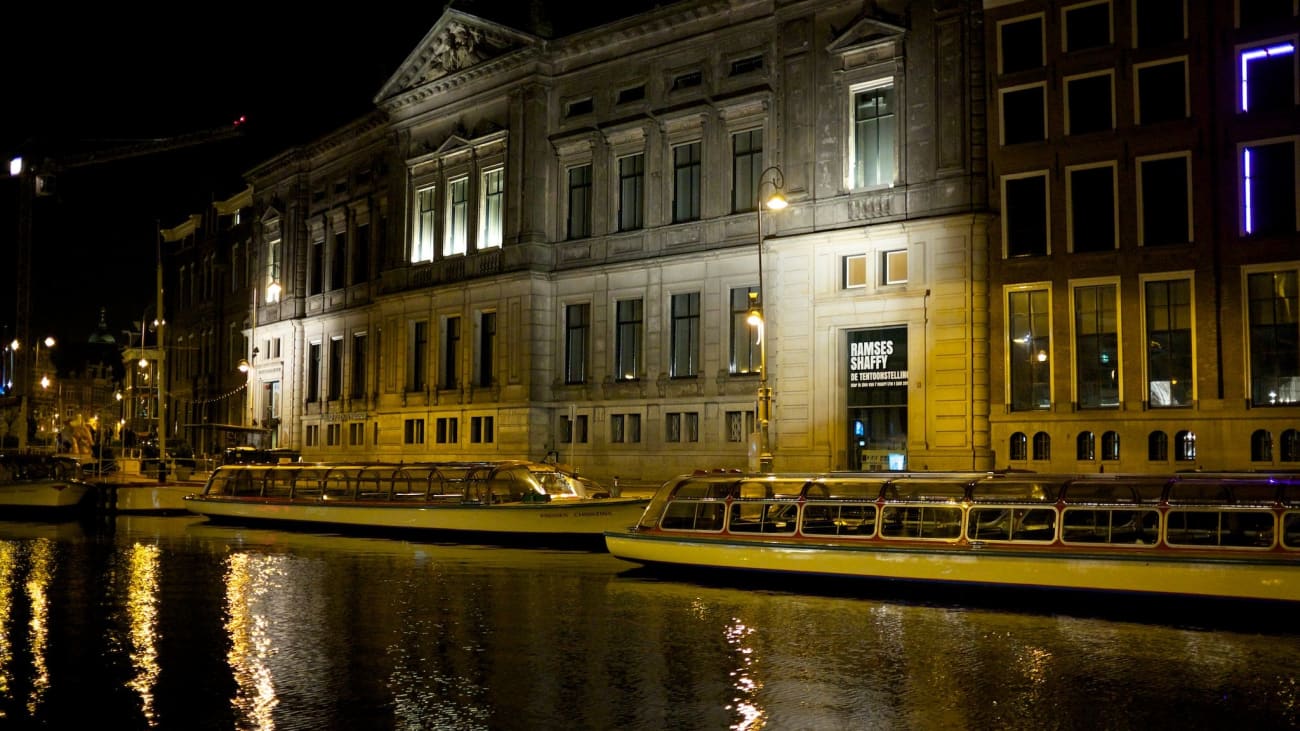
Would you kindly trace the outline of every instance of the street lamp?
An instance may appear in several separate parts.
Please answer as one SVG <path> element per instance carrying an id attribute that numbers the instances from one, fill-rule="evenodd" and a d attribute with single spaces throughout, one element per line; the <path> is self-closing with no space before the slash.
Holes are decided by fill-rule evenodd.
<path id="1" fill-rule="evenodd" d="M 783 174 L 778 166 L 770 166 L 760 173 L 756 190 L 757 239 L 758 253 L 758 291 L 750 296 L 751 309 L 747 319 L 748 323 L 756 328 L 760 347 L 760 382 L 757 394 L 757 417 L 760 443 L 759 472 L 773 473 L 773 454 L 770 427 L 773 392 L 768 383 L 766 347 L 765 318 L 766 295 L 763 276 L 764 238 L 762 211 L 764 207 L 774 211 L 783 209 L 789 204 L 782 192 L 784 183 Z M 763 193 L 765 185 L 771 185 L 771 195 L 764 199 Z"/>

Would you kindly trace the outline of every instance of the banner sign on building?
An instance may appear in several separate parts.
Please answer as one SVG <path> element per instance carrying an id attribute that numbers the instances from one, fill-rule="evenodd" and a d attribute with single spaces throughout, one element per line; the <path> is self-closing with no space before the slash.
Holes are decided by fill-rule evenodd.
<path id="1" fill-rule="evenodd" d="M 854 330 L 848 333 L 848 384 L 850 405 L 880 404 L 895 399 L 880 399 L 881 394 L 869 394 L 877 389 L 892 388 L 903 388 L 901 403 L 906 404 L 905 390 L 908 383 L 907 340 L 907 326 Z"/>

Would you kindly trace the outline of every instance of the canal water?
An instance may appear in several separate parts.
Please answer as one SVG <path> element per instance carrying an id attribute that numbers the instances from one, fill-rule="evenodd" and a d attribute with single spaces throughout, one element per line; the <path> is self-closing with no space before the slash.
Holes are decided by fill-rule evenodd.
<path id="1" fill-rule="evenodd" d="M 1124 619 L 1070 610 L 965 604 L 955 600 L 709 583 L 650 574 L 601 552 L 460 545 L 220 526 L 196 517 L 118 517 L 87 523 L 0 522 L 0 728 L 223 729 L 1268 729 L 1300 726 L 1300 630 L 1296 623 L 1233 627 Z"/>

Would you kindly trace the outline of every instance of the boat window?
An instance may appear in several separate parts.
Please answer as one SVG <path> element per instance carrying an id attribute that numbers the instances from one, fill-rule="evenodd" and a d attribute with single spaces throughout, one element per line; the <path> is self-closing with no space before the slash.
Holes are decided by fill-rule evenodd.
<path id="1" fill-rule="evenodd" d="M 977 502 L 1054 502 L 1058 491 L 1058 483 L 1039 480 L 1005 480 L 995 479 L 974 483 L 971 492 L 971 500 Z"/>
<path id="2" fill-rule="evenodd" d="M 871 479 L 873 480 L 819 480 L 808 484 L 804 491 L 806 499 L 864 500 L 875 501 L 880 495 L 881 487 L 885 484 L 885 480 Z"/>
<path id="3" fill-rule="evenodd" d="M 1188 504 L 1272 504 L 1276 498 L 1277 486 L 1265 480 L 1246 482 L 1236 482 L 1214 479 L 1192 479 L 1177 481 L 1171 485 L 1168 497 L 1169 503 Z"/>
<path id="4" fill-rule="evenodd" d="M 730 495 L 734 495 L 737 488 L 737 481 L 733 480 L 720 481 L 708 480 L 689 480 L 678 485 L 673 493 L 673 499 L 701 499 L 705 498 L 722 499 Z"/>
<path id="5" fill-rule="evenodd" d="M 831 535 L 867 538 L 874 535 L 877 511 L 876 505 L 869 503 L 837 503 L 807 502 L 804 507 L 801 531 L 804 535 Z"/>
<path id="6" fill-rule="evenodd" d="M 322 493 L 322 486 L 326 471 L 318 468 L 306 468 L 282 467 L 270 471 L 276 478 L 277 489 L 282 485 L 290 486 L 292 498 L 309 498 L 320 497 Z M 271 488 L 268 484 L 268 495 Z"/>
<path id="7" fill-rule="evenodd" d="M 1050 508 L 977 507 L 970 510 L 966 537 L 971 540 L 1024 541 L 1051 542 L 1055 538 L 1056 518 L 1056 509 Z"/>
<path id="8" fill-rule="evenodd" d="M 1290 549 L 1300 549 L 1300 511 L 1287 511 L 1282 517 L 1283 530 L 1281 540 L 1283 547 Z"/>
<path id="9" fill-rule="evenodd" d="M 1061 537 L 1063 542 L 1068 543 L 1131 545 L 1153 545 L 1157 542 L 1159 523 L 1159 514 L 1157 510 L 1138 510 L 1107 508 L 1070 508 L 1065 509 L 1062 520 Z"/>
<path id="10" fill-rule="evenodd" d="M 1280 484 L 1279 499 L 1283 506 L 1291 508 L 1300 508 L 1300 484 L 1289 483 Z"/>
<path id="11" fill-rule="evenodd" d="M 903 506 L 885 505 L 881 514 L 880 535 L 885 538 L 912 539 L 952 540 L 959 538 L 961 534 L 961 520 L 962 508 L 955 506 Z"/>
<path id="12" fill-rule="evenodd" d="M 908 501 L 958 501 L 965 498 L 967 490 L 967 482 L 962 482 L 916 479 L 901 479 L 892 481 L 886 485 L 883 491 L 883 496 L 885 500 Z"/>
<path id="13" fill-rule="evenodd" d="M 1129 504 L 1141 503 L 1152 504 L 1158 503 L 1162 496 L 1166 482 L 1162 480 L 1117 480 L 1089 478 L 1070 481 L 1064 488 L 1063 501 L 1070 504 L 1116 503 Z"/>
<path id="14" fill-rule="evenodd" d="M 726 504 L 720 501 L 673 500 L 668 506 L 660 522 L 660 527 L 665 530 L 721 531 L 725 512 Z"/>
<path id="15" fill-rule="evenodd" d="M 349 499 L 355 497 L 356 475 L 357 467 L 344 467 L 331 470 L 325 474 L 322 483 L 325 497 L 337 499 Z"/>
<path id="16" fill-rule="evenodd" d="M 798 505 L 792 501 L 760 500 L 738 500 L 732 503 L 728 523 L 728 530 L 734 532 L 774 534 L 793 534 L 795 529 Z"/>
<path id="17" fill-rule="evenodd" d="M 1259 510 L 1171 509 L 1166 516 L 1166 542 L 1172 546 L 1185 546 L 1194 547 L 1215 546 L 1253 548 L 1269 548 L 1274 544 L 1275 515 L 1269 510 Z"/>

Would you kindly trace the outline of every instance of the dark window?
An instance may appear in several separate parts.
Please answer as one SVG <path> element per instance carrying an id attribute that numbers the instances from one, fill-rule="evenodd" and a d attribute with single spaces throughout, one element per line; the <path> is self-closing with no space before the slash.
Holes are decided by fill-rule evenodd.
<path id="1" fill-rule="evenodd" d="M 1009 456 L 1010 460 L 1020 461 L 1028 459 L 1028 440 L 1026 435 L 1020 432 L 1016 432 L 1011 435 L 1009 446 Z"/>
<path id="2" fill-rule="evenodd" d="M 346 232 L 337 232 L 334 237 L 334 241 L 331 251 L 331 264 L 328 274 L 329 284 L 327 289 L 332 290 L 342 288 L 345 282 L 345 265 L 347 258 L 347 239 Z"/>
<path id="3" fill-rule="evenodd" d="M 1066 8 L 1064 12 L 1065 24 L 1065 51 L 1069 52 L 1098 47 L 1106 46 L 1111 43 L 1110 30 L 1111 23 L 1109 2 Z"/>
<path id="4" fill-rule="evenodd" d="M 321 372 L 321 343 L 311 343 L 309 347 L 306 392 L 306 403 L 316 403 L 319 399 L 319 393 Z"/>
<path id="5" fill-rule="evenodd" d="M 1044 63 L 1043 52 L 1043 20 L 1040 16 L 1001 24 L 999 28 L 1001 67 L 1002 74 L 1043 67 Z"/>
<path id="6" fill-rule="evenodd" d="M 479 343 L 478 380 L 477 386 L 487 387 L 492 385 L 495 365 L 496 312 L 483 312 L 480 318 Z"/>
<path id="7" fill-rule="evenodd" d="M 1117 461 L 1120 457 L 1120 441 L 1118 433 L 1114 431 L 1108 431 L 1103 433 L 1102 442 L 1102 450 L 1101 459 L 1104 461 Z"/>
<path id="8" fill-rule="evenodd" d="M 593 98 L 587 98 L 585 99 L 577 100 L 569 103 L 567 113 L 568 118 L 592 113 L 594 109 Z"/>
<path id="9" fill-rule="evenodd" d="M 1266 23 L 1272 23 L 1291 18 L 1293 14 L 1292 0 L 1237 0 L 1239 16 L 1239 27 L 1246 28 Z"/>
<path id="10" fill-rule="evenodd" d="M 459 387 L 460 383 L 460 344 L 461 330 L 459 317 L 448 317 L 445 322 L 445 334 L 443 346 L 443 378 L 442 389 L 454 389 Z"/>
<path id="11" fill-rule="evenodd" d="M 1046 255 L 1048 246 L 1047 217 L 1047 175 L 1035 175 L 1027 177 L 1006 180 L 1003 204 L 1007 257 Z"/>
<path id="12" fill-rule="evenodd" d="M 589 321 L 589 303 L 566 305 L 565 332 L 565 384 L 580 384 L 586 382 L 586 368 Z"/>
<path id="13" fill-rule="evenodd" d="M 334 401 L 340 399 L 342 394 L 343 346 L 341 338 L 332 338 L 329 342 L 328 358 L 329 358 L 328 373 L 327 400 Z"/>
<path id="14" fill-rule="evenodd" d="M 754 211 L 757 204 L 759 177 L 763 168 L 763 139 L 762 130 L 755 129 L 732 135 L 732 159 L 733 167 L 732 212 Z"/>
<path id="15" fill-rule="evenodd" d="M 1084 252 L 1113 251 L 1116 245 L 1114 179 L 1114 168 L 1109 166 L 1069 170 L 1071 214 L 1070 218 L 1072 250 L 1077 253 Z"/>
<path id="16" fill-rule="evenodd" d="M 617 99 L 617 104 L 623 104 L 645 99 L 645 84 L 633 87 L 627 88 L 619 91 Z"/>
<path id="17" fill-rule="evenodd" d="M 700 293 L 674 294 L 672 298 L 671 353 L 670 376 L 676 378 L 698 376 L 700 339 Z"/>
<path id="18" fill-rule="evenodd" d="M 619 231 L 627 231 L 639 229 L 644 225 L 644 154 L 637 154 L 619 158 Z"/>
<path id="19" fill-rule="evenodd" d="M 696 142 L 673 147 L 674 182 L 673 223 L 696 220 L 700 218 L 701 184 L 701 142 Z"/>
<path id="20" fill-rule="evenodd" d="M 1042 461 L 1050 460 L 1051 456 L 1051 441 L 1050 436 L 1045 432 L 1036 432 L 1033 438 L 1033 460 Z"/>
<path id="21" fill-rule="evenodd" d="M 1185 61 L 1179 60 L 1172 62 L 1145 66 L 1137 69 L 1138 93 L 1138 122 L 1145 125 L 1168 121 L 1184 120 L 1187 116 L 1186 83 Z"/>
<path id="22" fill-rule="evenodd" d="M 619 300 L 616 305 L 615 361 L 615 377 L 621 380 L 636 380 L 640 374 L 642 342 L 643 303 L 641 299 Z"/>
<path id="23" fill-rule="evenodd" d="M 1253 432 L 1251 439 L 1251 460 L 1255 462 L 1272 462 L 1272 440 L 1270 432 L 1266 430 L 1261 429 Z"/>
<path id="24" fill-rule="evenodd" d="M 730 68 L 730 75 L 735 76 L 759 70 L 763 68 L 763 57 L 758 55 L 732 61 Z"/>
<path id="25" fill-rule="evenodd" d="M 1300 431 L 1293 429 L 1287 429 L 1282 432 L 1281 437 L 1281 451 L 1280 456 L 1282 462 L 1300 462 Z"/>
<path id="26" fill-rule="evenodd" d="M 1297 291 L 1300 278 L 1295 270 L 1252 274 L 1248 276 L 1249 338 L 1252 404 L 1258 406 L 1292 406 L 1300 401 L 1300 295 Z"/>
<path id="27" fill-rule="evenodd" d="M 1185 0 L 1136 0 L 1135 12 L 1136 32 L 1136 45 L 1140 48 L 1152 48 L 1179 41 L 1185 37 L 1184 24 Z"/>
<path id="28" fill-rule="evenodd" d="M 1158 246 L 1188 243 L 1191 239 L 1189 219 L 1190 201 L 1188 166 L 1188 158 L 1184 156 L 1139 161 L 1140 192 L 1141 242 L 1143 246 Z"/>
<path id="29" fill-rule="evenodd" d="M 428 321 L 418 321 L 413 324 L 410 360 L 411 366 L 411 374 L 408 380 L 408 391 L 424 391 L 427 386 L 427 360 L 428 338 Z"/>
<path id="30" fill-rule="evenodd" d="M 702 72 L 698 71 L 694 71 L 675 77 L 670 90 L 675 91 L 700 86 L 702 83 Z"/>
<path id="31" fill-rule="evenodd" d="M 1095 461 L 1095 438 L 1093 433 L 1089 431 L 1085 431 L 1079 433 L 1076 439 L 1076 460 L 1081 461 Z"/>
<path id="32" fill-rule="evenodd" d="M 352 398 L 357 399 L 364 398 L 366 394 L 367 374 L 367 336 L 363 334 L 355 334 L 352 339 L 351 370 L 351 387 L 350 394 Z"/>
<path id="33" fill-rule="evenodd" d="M 1296 200 L 1295 145 L 1290 141 L 1252 146 L 1243 149 L 1243 186 L 1245 195 L 1244 230 L 1247 235 L 1268 235 L 1290 233 L 1296 231 Z"/>
<path id="34" fill-rule="evenodd" d="M 323 240 L 312 242 L 310 249 L 310 259 L 308 267 L 308 295 L 320 295 L 323 290 L 324 266 L 324 252 L 325 246 Z"/>
<path id="35" fill-rule="evenodd" d="M 1008 145 L 1045 140 L 1046 135 L 1044 96 L 1045 89 L 1040 85 L 1001 93 L 1002 107 L 1003 143 Z"/>
<path id="36" fill-rule="evenodd" d="M 1162 431 L 1152 431 L 1148 437 L 1148 460 L 1155 462 L 1168 462 L 1168 439 L 1166 434 Z"/>
<path id="37" fill-rule="evenodd" d="M 1068 113 L 1068 125 L 1067 134 L 1076 135 L 1108 130 L 1113 128 L 1111 81 L 1110 73 L 1071 79 L 1066 81 Z"/>
<path id="38" fill-rule="evenodd" d="M 567 237 L 572 240 L 591 236 L 591 216 L 592 166 L 588 164 L 570 168 L 568 172 L 568 204 Z"/>
<path id="39" fill-rule="evenodd" d="M 370 233 L 370 226 L 367 224 L 357 225 L 355 232 L 355 246 L 353 250 L 353 259 L 351 275 L 351 283 L 355 285 L 362 283 L 369 279 L 370 249 L 371 244 Z"/>

